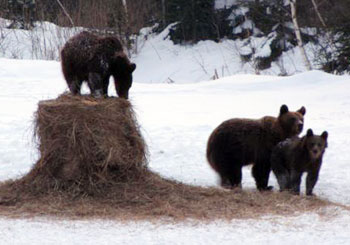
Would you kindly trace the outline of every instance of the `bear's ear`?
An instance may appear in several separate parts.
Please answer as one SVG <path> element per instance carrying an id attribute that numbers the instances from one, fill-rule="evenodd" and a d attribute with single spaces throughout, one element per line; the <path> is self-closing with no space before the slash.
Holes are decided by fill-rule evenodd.
<path id="1" fill-rule="evenodd" d="M 288 112 L 289 112 L 289 110 L 287 106 L 286 105 L 282 105 L 280 109 L 280 115 L 284 114 Z"/>
<path id="2" fill-rule="evenodd" d="M 298 112 L 303 115 L 305 115 L 306 111 L 306 109 L 303 105 L 297 112 Z"/>
<path id="3" fill-rule="evenodd" d="M 328 132 L 326 131 L 324 131 L 321 135 L 322 139 L 323 138 L 326 142 L 328 137 Z"/>
<path id="4" fill-rule="evenodd" d="M 131 63 L 129 67 L 130 74 L 131 73 L 136 69 L 136 64 L 135 63 Z"/>
<path id="5" fill-rule="evenodd" d="M 310 137 L 314 135 L 312 129 L 308 129 L 307 131 L 307 135 L 305 136 Z"/>

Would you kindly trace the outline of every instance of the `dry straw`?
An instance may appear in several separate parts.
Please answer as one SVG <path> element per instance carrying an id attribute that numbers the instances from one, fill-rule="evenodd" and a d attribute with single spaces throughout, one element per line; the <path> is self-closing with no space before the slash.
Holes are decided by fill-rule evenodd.
<path id="1" fill-rule="evenodd" d="M 147 148 L 142 136 L 130 103 L 126 100 L 117 98 L 99 99 L 82 96 L 63 95 L 54 100 L 40 102 L 36 116 L 35 125 L 36 136 L 39 142 L 38 147 L 41 157 L 28 174 L 17 180 L 10 180 L 0 184 L 0 215 L 15 217 L 47 215 L 69 218 L 103 218 L 123 220 L 170 218 L 181 220 L 188 218 L 204 220 L 217 219 L 254 218 L 269 214 L 288 215 L 308 211 L 314 211 L 331 204 L 316 198 L 308 198 L 276 193 L 260 193 L 255 191 L 227 190 L 192 186 L 165 179 L 150 171 L 147 166 Z"/>

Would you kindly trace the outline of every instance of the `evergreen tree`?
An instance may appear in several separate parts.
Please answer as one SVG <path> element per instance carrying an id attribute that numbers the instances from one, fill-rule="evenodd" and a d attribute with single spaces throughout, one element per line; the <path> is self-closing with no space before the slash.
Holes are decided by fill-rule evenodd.
<path id="1" fill-rule="evenodd" d="M 200 40 L 217 40 L 225 34 L 221 32 L 222 22 L 228 21 L 224 13 L 216 14 L 215 7 L 214 9 L 215 0 L 168 0 L 166 10 L 166 24 L 177 23 L 177 25 L 172 29 L 170 34 L 171 38 L 175 43 L 188 42 L 196 42 Z"/>
<path id="2" fill-rule="evenodd" d="M 333 32 L 334 42 L 335 44 L 333 49 L 327 48 L 321 51 L 321 55 L 324 61 L 322 64 L 322 69 L 327 72 L 332 73 L 339 74 L 350 73 L 350 23 L 348 22 L 342 26 L 337 27 Z"/>
<path id="3" fill-rule="evenodd" d="M 290 7 L 288 1 L 282 0 L 262 0 L 258 1 L 249 0 L 239 1 L 237 7 L 241 9 L 241 11 L 236 11 L 233 20 L 234 38 L 246 39 L 246 46 L 252 50 L 241 55 L 243 60 L 253 62 L 256 69 L 258 70 L 262 70 L 270 68 L 273 61 L 277 61 L 283 52 L 287 51 L 297 46 L 297 41 L 295 36 L 294 27 L 292 23 L 290 12 Z M 257 47 L 251 44 L 255 37 L 266 37 L 266 40 Z M 303 41 L 306 43 L 311 40 L 315 40 L 313 38 L 305 33 L 302 33 Z M 259 50 L 265 49 L 267 48 L 271 51 L 268 54 L 267 52 L 259 53 Z"/>
<path id="4" fill-rule="evenodd" d="M 319 2 L 319 6 L 320 14 L 324 21 L 321 29 L 320 27 L 320 32 L 319 39 L 323 42 L 320 46 L 320 51 L 317 58 L 323 70 L 327 72 L 339 74 L 350 73 L 350 19 L 349 15 L 350 7 L 350 1 L 340 0 L 335 4 L 330 0 Z"/>

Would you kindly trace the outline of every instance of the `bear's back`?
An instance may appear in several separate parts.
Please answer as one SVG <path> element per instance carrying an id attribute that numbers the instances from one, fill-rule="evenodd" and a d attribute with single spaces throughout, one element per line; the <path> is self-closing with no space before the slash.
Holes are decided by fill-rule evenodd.
<path id="1" fill-rule="evenodd" d="M 256 119 L 234 118 L 223 122 L 213 131 L 209 138 L 207 145 L 207 158 L 212 165 L 216 165 L 212 163 L 217 161 L 215 159 L 220 157 L 224 157 L 231 154 L 236 155 L 248 162 L 253 161 L 257 151 L 262 148 L 270 144 L 265 144 L 265 135 L 264 124 L 262 119 Z"/>
<path id="2" fill-rule="evenodd" d="M 245 119 L 233 118 L 235 119 L 230 119 L 220 124 L 213 132 L 209 140 L 209 141 L 213 141 L 223 139 L 230 140 L 228 141 L 237 140 L 241 140 L 244 138 L 251 136 L 260 134 L 262 126 L 260 120 L 249 119 Z"/>
<path id="3" fill-rule="evenodd" d="M 297 151 L 301 149 L 298 149 L 302 139 L 298 137 L 294 137 L 292 138 L 288 138 L 280 142 L 274 147 L 273 152 L 272 154 L 277 155 L 279 155 L 286 159 L 292 160 L 294 155 L 295 155 L 296 150 Z"/>
<path id="4" fill-rule="evenodd" d="M 88 32 L 84 31 L 71 38 L 64 46 L 61 51 L 61 61 L 63 73 L 66 78 L 77 76 L 80 80 L 87 80 L 88 72 L 88 66 L 90 62 L 94 55 L 94 48 L 98 43 L 98 37 L 95 35 Z"/>

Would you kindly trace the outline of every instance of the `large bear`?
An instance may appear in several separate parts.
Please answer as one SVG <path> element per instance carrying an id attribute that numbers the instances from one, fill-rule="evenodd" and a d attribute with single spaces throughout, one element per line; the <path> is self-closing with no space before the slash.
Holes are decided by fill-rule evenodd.
<path id="1" fill-rule="evenodd" d="M 287 139 L 277 144 L 277 145 L 273 150 L 271 156 L 271 168 L 277 179 L 281 191 L 288 190 L 295 194 L 299 194 L 302 174 L 307 171 L 306 186 L 306 195 L 312 195 L 313 189 L 316 184 L 321 166 L 323 157 L 327 144 L 328 133 L 325 131 L 320 135 L 315 135 L 311 129 L 308 129 L 306 136 L 300 138 L 296 137 Z"/>
<path id="2" fill-rule="evenodd" d="M 123 51 L 123 48 L 119 40 L 115 37 L 99 37 L 86 31 L 84 31 L 69 39 L 61 51 L 61 62 L 63 74 L 65 78 L 71 93 L 75 95 L 80 94 L 81 84 L 86 81 L 90 89 L 92 95 L 96 97 L 107 96 L 108 94 L 108 86 L 110 76 L 113 76 L 115 83 L 116 91 L 119 97 L 128 99 L 128 91 L 132 84 L 132 72 L 136 69 L 136 65 L 131 62 Z"/>
<path id="3" fill-rule="evenodd" d="M 271 170 L 270 161 L 271 153 L 274 147 L 282 140 L 299 135 L 303 129 L 304 117 L 306 110 L 303 106 L 297 112 L 290 112 L 286 105 L 281 105 L 279 117 L 266 116 L 260 119 L 243 119 L 237 118 L 228 120 L 224 122 L 215 129 L 210 136 L 207 145 L 207 159 L 212 168 L 218 173 L 221 179 L 221 186 L 228 188 L 241 187 L 242 175 L 242 167 L 249 164 L 253 164 L 252 174 L 255 179 L 256 185 L 259 190 L 269 190 L 273 188 L 268 185 L 269 175 Z"/>

